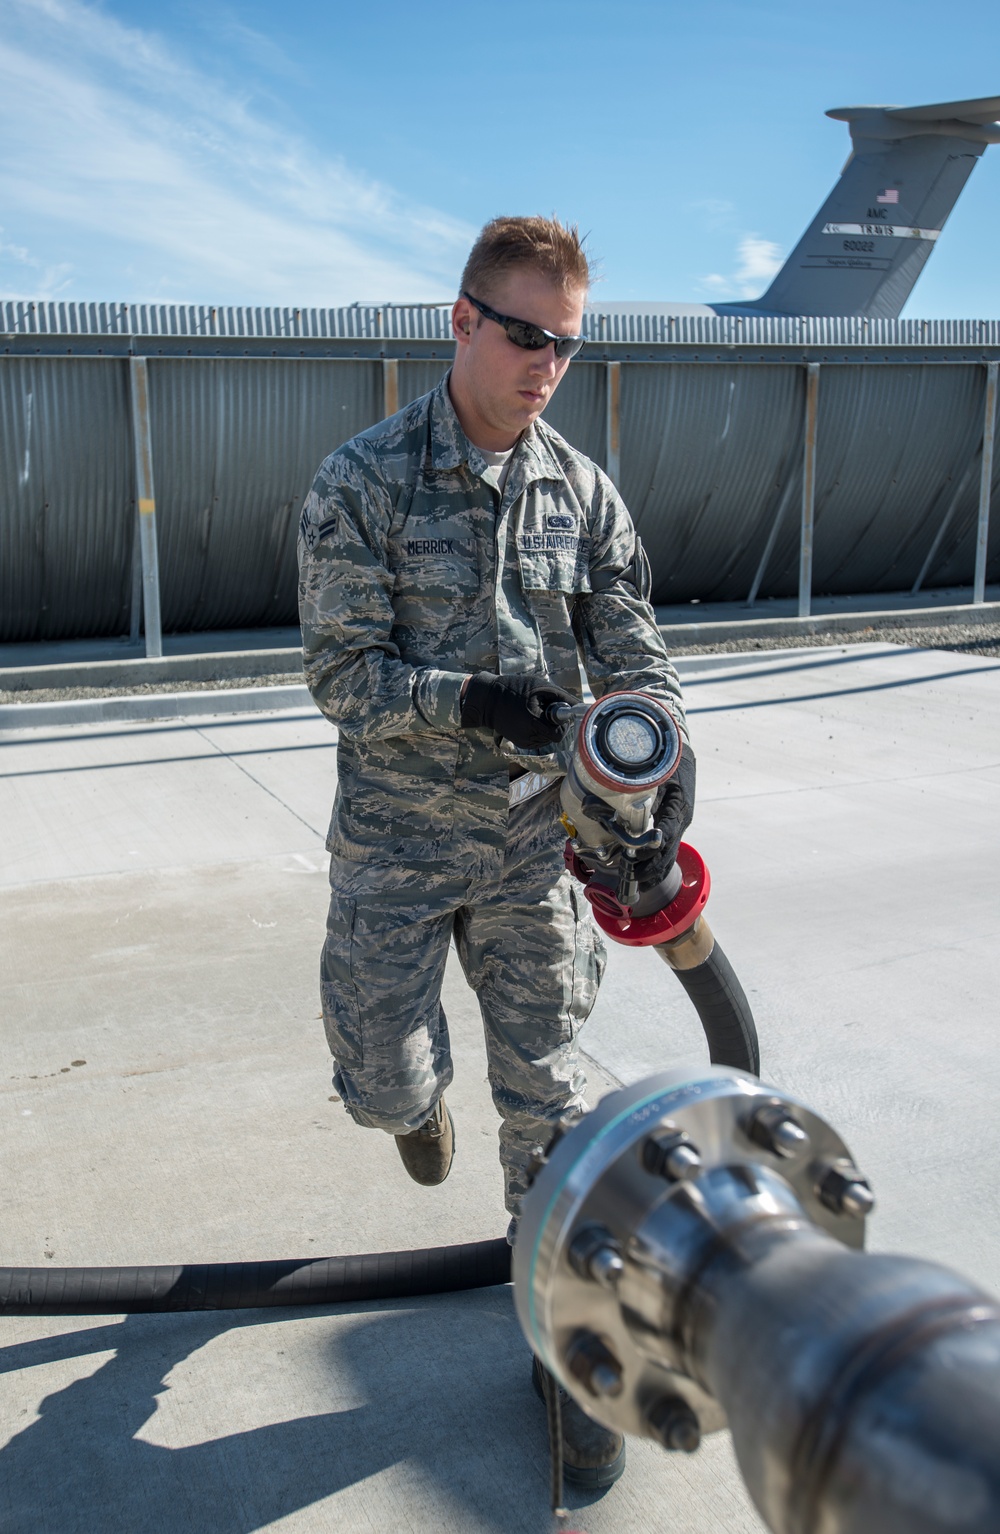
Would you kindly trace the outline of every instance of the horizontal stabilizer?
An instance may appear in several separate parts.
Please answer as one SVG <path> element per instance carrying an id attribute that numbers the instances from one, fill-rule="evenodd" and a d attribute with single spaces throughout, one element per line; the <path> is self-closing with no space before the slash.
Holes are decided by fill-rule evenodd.
<path id="1" fill-rule="evenodd" d="M 927 135 L 961 136 L 984 144 L 1000 142 L 1000 95 L 957 102 L 912 106 L 852 106 L 829 109 L 825 115 L 849 123 L 853 140 L 876 138 L 892 140 L 908 136 Z"/>
<path id="2" fill-rule="evenodd" d="M 1000 119 L 1000 95 L 969 100 L 912 107 L 885 107 L 886 115 L 920 121 L 941 120 L 951 120 L 979 124 L 992 123 Z"/>

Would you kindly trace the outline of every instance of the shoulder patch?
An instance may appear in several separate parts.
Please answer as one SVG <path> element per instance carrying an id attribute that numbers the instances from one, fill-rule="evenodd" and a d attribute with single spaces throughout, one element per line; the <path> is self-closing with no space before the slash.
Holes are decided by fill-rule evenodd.
<path id="1" fill-rule="evenodd" d="M 338 517 L 328 518 L 318 525 L 310 520 L 307 508 L 303 512 L 300 524 L 300 535 L 308 551 L 312 553 L 320 542 L 335 530 L 338 524 Z"/>

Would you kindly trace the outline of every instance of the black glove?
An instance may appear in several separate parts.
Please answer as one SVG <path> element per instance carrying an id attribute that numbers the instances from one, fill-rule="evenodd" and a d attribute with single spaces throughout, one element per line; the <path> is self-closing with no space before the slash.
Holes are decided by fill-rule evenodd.
<path id="1" fill-rule="evenodd" d="M 469 678 L 460 707 L 460 721 L 463 727 L 491 729 L 498 738 L 505 738 L 523 750 L 553 745 L 561 736 L 565 727 L 551 722 L 546 717 L 547 706 L 558 702 L 575 703 L 573 696 L 543 677 L 527 674 L 503 675 L 481 672 Z"/>
<path id="2" fill-rule="evenodd" d="M 654 825 L 663 832 L 663 845 L 646 859 L 638 858 L 636 872 L 640 891 L 648 890 L 656 886 L 666 877 L 675 861 L 683 834 L 693 819 L 695 798 L 696 762 L 691 748 L 685 743 L 682 747 L 681 758 L 676 771 L 664 786 L 661 799 L 654 817 Z"/>

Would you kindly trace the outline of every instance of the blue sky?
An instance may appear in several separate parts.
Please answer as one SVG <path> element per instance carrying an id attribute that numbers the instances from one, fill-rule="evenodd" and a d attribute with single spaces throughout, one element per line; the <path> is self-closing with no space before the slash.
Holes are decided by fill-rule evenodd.
<path id="1" fill-rule="evenodd" d="M 474 230 L 496 212 L 555 212 L 586 230 L 603 279 L 595 296 L 617 301 L 755 296 L 824 198 L 849 152 L 847 127 L 824 117 L 824 108 L 856 103 L 921 103 L 1000 93 L 1000 5 L 982 0 L 840 0 L 836 6 L 630 0 L 503 0 L 499 3 L 230 0 L 0 0 L 0 295 L 11 297 L 309 305 L 450 298 Z M 1000 145 L 981 159 L 906 310 L 907 315 L 1000 317 Z"/>

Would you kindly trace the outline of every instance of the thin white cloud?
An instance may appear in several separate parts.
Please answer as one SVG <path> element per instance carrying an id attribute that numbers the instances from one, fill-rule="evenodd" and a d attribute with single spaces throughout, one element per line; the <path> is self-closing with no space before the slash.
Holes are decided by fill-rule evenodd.
<path id="1" fill-rule="evenodd" d="M 715 198 L 703 198 L 690 205 L 698 214 L 706 229 L 712 232 L 732 229 L 737 209 L 730 200 Z"/>
<path id="2" fill-rule="evenodd" d="M 704 293 L 716 299 L 757 297 L 768 285 L 783 263 L 783 252 L 778 244 L 751 233 L 741 237 L 738 243 L 734 270 L 730 274 L 710 273 L 702 277 L 699 284 Z"/>
<path id="3" fill-rule="evenodd" d="M 763 285 L 769 284 L 781 266 L 783 259 L 781 247 L 777 243 L 763 239 L 754 234 L 748 234 L 741 239 L 738 249 L 739 258 L 735 278 L 742 297 L 753 297 Z"/>
<path id="4" fill-rule="evenodd" d="M 32 254 L 28 247 L 4 239 L 5 230 L 0 226 L 0 262 L 20 274 L 20 283 L 16 277 L 5 285 L 4 297 L 13 300 L 33 300 L 51 301 L 64 296 L 71 276 L 71 268 L 67 263 L 48 265 Z"/>
<path id="5" fill-rule="evenodd" d="M 79 0 L 0 0 L 0 132 L 13 150 L 0 161 L 0 196 L 11 245 L 30 247 L 40 270 L 60 271 L 61 296 L 257 303 L 336 304 L 364 298 L 439 298 L 451 292 L 474 230 L 435 209 L 409 201 L 283 128 L 183 58 L 150 32 L 125 26 L 102 10 Z M 96 293 L 87 274 L 102 267 L 119 290 Z M 6 293 L 14 273 L 0 250 L 0 285 Z"/>
<path id="6" fill-rule="evenodd" d="M 273 35 L 269 36 L 248 25 L 232 6 L 218 3 L 207 5 L 198 0 L 184 7 L 190 23 L 198 27 L 215 43 L 222 43 L 230 52 L 234 52 L 254 68 L 262 71 L 269 77 L 280 76 L 287 80 L 302 81 L 309 65 L 304 61 L 294 60 L 287 54 Z"/>

